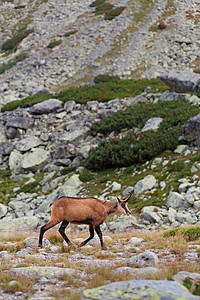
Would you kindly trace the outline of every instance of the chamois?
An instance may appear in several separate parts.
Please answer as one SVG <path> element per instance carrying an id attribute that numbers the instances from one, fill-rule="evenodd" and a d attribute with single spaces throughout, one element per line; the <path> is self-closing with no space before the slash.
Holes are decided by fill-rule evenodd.
<path id="1" fill-rule="evenodd" d="M 95 198 L 81 198 L 67 197 L 63 196 L 58 199 L 53 203 L 51 205 L 51 220 L 41 227 L 40 231 L 39 242 L 38 247 L 42 247 L 42 242 L 43 236 L 46 231 L 62 221 L 59 232 L 69 246 L 73 246 L 73 245 L 66 235 L 65 230 L 69 223 L 76 224 L 85 224 L 89 225 L 90 238 L 88 238 L 78 245 L 79 248 L 83 246 L 94 237 L 94 229 L 99 237 L 102 251 L 107 249 L 104 244 L 101 230 L 100 226 L 104 221 L 108 215 L 117 211 L 126 215 L 130 215 L 131 213 L 127 206 L 127 203 L 134 193 L 132 191 L 129 196 L 121 200 L 117 196 L 117 201 L 102 201 Z"/>

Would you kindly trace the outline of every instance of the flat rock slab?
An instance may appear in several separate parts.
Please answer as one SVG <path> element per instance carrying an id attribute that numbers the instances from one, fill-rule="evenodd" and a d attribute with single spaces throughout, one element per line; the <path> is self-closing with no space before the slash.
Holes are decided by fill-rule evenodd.
<path id="1" fill-rule="evenodd" d="M 170 281 L 164 280 L 133 280 L 129 281 L 115 282 L 107 285 L 92 289 L 84 290 L 82 300 L 102 300 L 100 299 L 109 300 L 120 300 L 125 299 L 150 300 L 157 299 L 166 300 L 164 299 L 171 300 L 180 299 L 184 300 L 189 299 L 194 299 L 196 300 L 200 298 L 193 295 L 183 286 L 178 283 Z"/>
<path id="2" fill-rule="evenodd" d="M 53 278 L 57 278 L 62 275 L 69 275 L 69 277 L 77 275 L 81 276 L 85 273 L 74 269 L 68 268 L 51 267 L 35 266 L 30 266 L 28 267 L 24 267 L 14 268 L 9 271 L 10 274 L 14 275 L 18 275 L 28 277 L 40 277 Z"/>
<path id="3" fill-rule="evenodd" d="M 44 114 L 54 112 L 59 109 L 62 108 L 62 101 L 61 101 L 57 99 L 51 99 L 38 103 L 34 105 L 30 108 L 30 113 L 36 115 Z"/>
<path id="4" fill-rule="evenodd" d="M 33 127 L 34 123 L 34 119 L 26 117 L 13 117 L 15 118 L 11 118 L 7 121 L 6 126 L 6 127 L 10 127 L 24 129 L 26 130 L 32 127 Z"/>
<path id="5" fill-rule="evenodd" d="M 24 232 L 35 231 L 37 228 L 39 224 L 39 221 L 37 217 L 33 216 L 29 217 L 25 216 L 26 217 L 14 218 L 5 218 L 1 220 L 0 221 L 0 232 L 3 233 L 7 233 Z"/>
<path id="6" fill-rule="evenodd" d="M 200 81 L 200 74 L 195 73 L 191 70 L 190 69 L 188 70 L 166 73 L 167 74 L 162 74 L 159 76 L 158 77 L 166 84 L 171 88 L 177 92 L 183 93 L 192 92 L 196 90 Z"/>

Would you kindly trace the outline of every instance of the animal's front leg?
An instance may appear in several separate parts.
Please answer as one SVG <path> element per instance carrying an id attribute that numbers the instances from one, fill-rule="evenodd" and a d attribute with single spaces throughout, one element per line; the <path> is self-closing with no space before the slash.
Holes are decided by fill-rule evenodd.
<path id="1" fill-rule="evenodd" d="M 104 245 L 103 240 L 103 235 L 100 228 L 100 225 L 96 225 L 98 226 L 95 226 L 95 230 L 99 237 L 101 245 L 101 249 L 103 250 L 107 250 L 107 247 Z"/>

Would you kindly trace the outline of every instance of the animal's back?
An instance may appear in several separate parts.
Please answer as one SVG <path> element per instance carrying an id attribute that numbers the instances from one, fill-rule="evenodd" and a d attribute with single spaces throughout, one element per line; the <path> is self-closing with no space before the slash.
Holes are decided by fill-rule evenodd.
<path id="1" fill-rule="evenodd" d="M 59 213 L 59 215 L 67 220 L 72 223 L 83 223 L 87 224 L 92 222 L 97 219 L 97 223 L 100 218 L 101 218 L 102 214 L 104 215 L 104 206 L 103 204 L 104 202 L 95 198 L 81 198 L 65 197 L 61 197 L 52 204 L 52 211 Z"/>

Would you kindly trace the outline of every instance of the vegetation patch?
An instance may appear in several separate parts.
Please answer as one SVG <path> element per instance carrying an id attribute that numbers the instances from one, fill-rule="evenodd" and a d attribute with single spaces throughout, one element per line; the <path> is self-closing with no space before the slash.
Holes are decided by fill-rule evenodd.
<path id="1" fill-rule="evenodd" d="M 111 20 L 118 16 L 124 11 L 126 7 L 124 7 L 120 6 L 122 7 L 117 7 L 106 12 L 105 15 L 104 19 L 107 20 Z"/>
<path id="2" fill-rule="evenodd" d="M 14 36 L 10 39 L 9 39 L 1 46 L 1 50 L 5 52 L 6 51 L 10 50 L 14 50 L 14 51 L 16 50 L 18 45 L 20 44 L 22 40 L 28 36 L 29 34 L 33 32 L 33 29 L 27 29 L 29 30 L 24 30 L 20 31 Z"/>
<path id="3" fill-rule="evenodd" d="M 1 66 L 0 67 L 0 74 L 4 73 L 7 70 L 11 68 L 19 62 L 23 60 L 27 57 L 27 54 L 25 53 L 21 53 L 18 55 L 12 60 L 6 64 L 4 64 Z"/>
<path id="4" fill-rule="evenodd" d="M 23 100 L 18 100 L 12 101 L 2 106 L 1 109 L 2 112 L 13 110 L 19 107 L 23 108 L 28 107 L 34 106 L 33 105 L 49 99 L 51 98 L 55 98 L 55 96 L 51 94 L 35 94 L 37 95 L 29 96 L 28 97 L 21 99 Z"/>
<path id="5" fill-rule="evenodd" d="M 126 7 L 121 7 L 123 6 L 113 8 L 113 5 L 108 2 L 107 2 L 104 0 L 97 0 L 90 4 L 90 7 L 95 7 L 94 14 L 97 15 L 101 14 L 105 14 L 104 17 L 105 20 L 111 20 L 118 16 L 123 12 Z"/>
<path id="6" fill-rule="evenodd" d="M 78 32 L 77 30 L 72 30 L 67 32 L 63 35 L 66 37 L 68 37 Z"/>
<path id="7" fill-rule="evenodd" d="M 141 164 L 157 156 L 167 149 L 173 151 L 179 143 L 178 138 L 181 135 L 182 127 L 186 120 L 199 113 L 199 108 L 190 105 L 186 100 L 180 99 L 181 100 L 161 102 L 156 104 L 149 104 L 142 103 L 129 107 L 124 111 L 118 112 L 112 116 L 105 118 L 99 123 L 95 123 L 92 128 L 94 134 L 101 133 L 108 134 L 114 131 L 118 132 L 122 129 L 136 127 L 142 128 L 145 122 L 152 117 L 162 117 L 163 120 L 158 131 L 148 131 L 140 133 L 131 132 L 121 139 L 117 134 L 115 138 L 102 140 L 96 148 L 91 149 L 85 163 L 86 168 L 93 170 L 100 170 L 111 167 L 125 167 L 137 164 Z M 176 168 L 180 169 L 183 164 L 179 162 L 170 168 Z"/>
<path id="8" fill-rule="evenodd" d="M 54 40 L 50 42 L 47 46 L 47 48 L 50 48 L 51 49 L 61 44 L 62 42 L 62 40 Z"/>
<path id="9" fill-rule="evenodd" d="M 191 227 L 186 227 L 174 228 L 167 231 L 164 234 L 165 237 L 169 236 L 173 236 L 182 235 L 187 241 L 191 241 L 196 240 L 199 238 L 200 238 L 200 227 L 198 226 L 189 226 Z"/>

